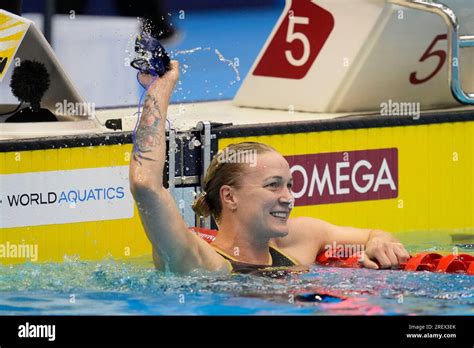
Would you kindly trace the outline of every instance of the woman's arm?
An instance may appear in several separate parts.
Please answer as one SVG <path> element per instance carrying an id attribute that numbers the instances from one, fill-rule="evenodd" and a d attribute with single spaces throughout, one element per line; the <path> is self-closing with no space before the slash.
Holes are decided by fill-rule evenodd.
<path id="1" fill-rule="evenodd" d="M 178 63 L 172 60 L 170 70 L 163 77 L 156 79 L 148 74 L 140 74 L 141 85 L 149 86 L 144 104 L 142 116 L 136 134 L 134 146 L 134 153 L 131 160 L 129 177 L 131 191 L 136 202 L 144 229 L 153 247 L 154 260 L 160 260 L 160 268 L 165 268 L 173 272 L 182 273 L 188 273 L 196 269 L 215 271 L 223 270 L 228 271 L 227 263 L 207 243 L 189 231 L 169 191 L 163 187 L 162 177 L 166 158 L 166 141 L 165 128 L 169 100 L 179 76 Z"/>
<path id="2" fill-rule="evenodd" d="M 360 260 L 361 264 L 368 268 L 378 269 L 379 267 L 375 261 L 379 263 L 381 268 L 397 267 L 401 263 L 405 263 L 410 256 L 403 245 L 390 234 L 384 231 L 337 226 L 322 220 L 308 217 L 301 217 L 289 220 L 290 232 L 288 238 L 286 237 L 277 242 L 279 246 L 284 248 L 290 253 L 296 257 L 303 263 L 312 263 L 317 255 L 322 252 L 342 246 L 350 246 L 354 248 L 348 250 L 363 250 Z"/>
<path id="3" fill-rule="evenodd" d="M 363 229 L 351 227 L 336 226 L 329 224 L 331 226 L 326 230 L 325 241 L 325 246 L 335 243 L 337 245 L 349 245 L 353 246 L 353 250 L 357 250 L 357 246 L 362 246 L 363 250 L 358 261 L 365 267 L 373 269 L 399 267 L 401 263 L 406 263 L 410 256 L 403 245 L 394 237 L 389 233 L 384 231 L 378 230 Z"/>

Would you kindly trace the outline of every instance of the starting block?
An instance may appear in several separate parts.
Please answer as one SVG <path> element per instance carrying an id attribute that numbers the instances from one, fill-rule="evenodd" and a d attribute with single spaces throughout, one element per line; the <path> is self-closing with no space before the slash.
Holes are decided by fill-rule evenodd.
<path id="1" fill-rule="evenodd" d="M 46 108 L 52 111 L 56 109 L 58 104 L 64 102 L 86 104 L 85 101 L 71 81 L 62 67 L 53 50 L 43 35 L 37 28 L 34 22 L 22 17 L 15 15 L 4 10 L 0 10 L 0 104 L 17 103 L 10 90 L 10 80 L 15 66 L 20 66 L 22 61 L 31 60 L 43 63 L 49 73 L 51 82 L 49 88 L 42 99 L 42 107 Z M 86 114 L 77 116 L 90 116 Z"/>
<path id="2" fill-rule="evenodd" d="M 313 112 L 356 112 L 361 111 L 380 112 L 383 104 L 398 103 L 417 103 L 422 110 L 451 108 L 474 103 L 474 94 L 466 91 L 474 91 L 474 36 L 467 35 L 474 32 L 474 2 L 470 0 L 446 0 L 444 5 L 432 0 L 287 0 L 284 11 L 233 101 L 238 106 Z"/>

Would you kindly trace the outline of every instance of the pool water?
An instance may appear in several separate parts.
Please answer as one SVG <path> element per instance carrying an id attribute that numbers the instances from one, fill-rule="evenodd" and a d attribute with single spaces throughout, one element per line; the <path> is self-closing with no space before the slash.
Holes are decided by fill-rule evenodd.
<path id="1" fill-rule="evenodd" d="M 283 274 L 267 277 L 252 275 L 230 275 L 220 276 L 205 274 L 182 277 L 157 271 L 153 267 L 149 257 L 128 261 L 105 260 L 100 262 L 85 262 L 69 259 L 62 263 L 37 264 L 33 263 L 0 267 L 0 315 L 474 315 L 474 276 L 458 274 L 443 274 L 423 272 L 406 272 L 402 271 L 335 268 L 313 265 L 309 272 L 297 274 Z M 451 250 L 451 244 L 430 249 L 437 252 Z M 330 296 L 326 297 L 325 293 L 346 298 L 342 301 Z M 464 250 L 461 245 L 459 252 L 472 254 L 472 250 Z M 419 245 L 407 250 L 419 252 Z"/>

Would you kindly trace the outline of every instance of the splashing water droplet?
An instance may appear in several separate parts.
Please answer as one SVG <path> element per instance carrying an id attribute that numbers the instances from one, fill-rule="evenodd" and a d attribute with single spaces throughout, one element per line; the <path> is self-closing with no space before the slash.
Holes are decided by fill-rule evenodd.
<path id="1" fill-rule="evenodd" d="M 222 54 L 218 49 L 215 49 L 214 51 L 218 57 L 219 60 L 225 63 L 227 63 L 228 66 L 232 67 L 232 68 L 236 74 L 236 80 L 239 81 L 240 81 L 240 74 L 235 62 L 231 60 L 225 58 Z"/>

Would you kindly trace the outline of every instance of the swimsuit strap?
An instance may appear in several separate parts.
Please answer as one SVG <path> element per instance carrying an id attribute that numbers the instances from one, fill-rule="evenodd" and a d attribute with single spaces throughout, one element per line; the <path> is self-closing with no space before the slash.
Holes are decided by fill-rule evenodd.
<path id="1" fill-rule="evenodd" d="M 269 249 L 272 259 L 272 267 L 287 267 L 294 266 L 299 264 L 298 262 L 275 247 L 271 246 L 270 245 Z"/>
<path id="2" fill-rule="evenodd" d="M 290 267 L 299 264 L 293 260 L 282 252 L 274 247 L 270 246 L 269 249 L 272 261 L 272 265 L 266 265 L 252 264 L 241 262 L 232 257 L 221 250 L 214 246 L 213 246 L 216 252 L 229 262 L 232 267 L 232 273 L 249 273 L 254 272 L 260 270 L 265 270 L 266 268 L 279 267 Z"/>

